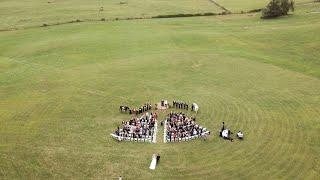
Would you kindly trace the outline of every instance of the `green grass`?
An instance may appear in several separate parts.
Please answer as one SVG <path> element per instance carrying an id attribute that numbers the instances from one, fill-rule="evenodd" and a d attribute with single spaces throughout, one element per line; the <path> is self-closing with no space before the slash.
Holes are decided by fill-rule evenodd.
<path id="1" fill-rule="evenodd" d="M 1 0 L 0 3 L 0 29 L 17 28 L 32 26 L 40 26 L 44 24 L 60 23 L 79 19 L 80 20 L 100 20 L 101 18 L 110 19 L 136 17 L 148 17 L 156 15 L 160 15 L 184 13 L 201 13 L 212 12 L 217 13 L 222 12 L 222 10 L 209 1 L 203 0 L 173 0 L 175 1 L 167 0 L 46 0 L 27 0 L 22 3 L 20 0 Z M 101 7 L 103 7 L 103 11 L 99 11 Z M 120 2 L 128 3 L 126 4 L 120 4 Z"/>
<path id="2" fill-rule="evenodd" d="M 4 32 L 0 34 L 0 179 L 109 179 L 121 175 L 128 179 L 307 179 L 319 179 L 320 166 L 319 162 L 320 142 L 320 66 L 319 62 L 320 54 L 319 14 L 309 12 L 319 9 L 319 4 L 309 4 L 298 8 L 294 15 L 272 20 L 260 20 L 259 14 L 148 20 L 82 23 Z M 158 144 L 118 143 L 109 137 L 119 123 L 130 116 L 118 113 L 118 106 L 122 104 L 137 106 L 147 101 L 155 102 L 165 98 L 196 102 L 201 106 L 196 121 L 213 132 L 207 141 L 198 140 L 185 143 L 165 144 L 161 142 L 162 132 L 158 134 Z M 231 143 L 216 137 L 222 121 L 234 131 L 241 130 L 245 133 L 245 140 Z M 154 172 L 148 168 L 153 153 L 161 153 L 161 163 Z M 160 113 L 161 120 L 166 114 Z"/>
<path id="3" fill-rule="evenodd" d="M 270 1 L 271 0 L 214 0 L 218 3 L 226 8 L 232 12 L 238 13 L 242 11 L 246 12 L 251 10 L 264 8 Z M 295 0 L 293 1 L 297 4 L 302 4 L 306 3 L 313 2 L 313 0 Z"/>

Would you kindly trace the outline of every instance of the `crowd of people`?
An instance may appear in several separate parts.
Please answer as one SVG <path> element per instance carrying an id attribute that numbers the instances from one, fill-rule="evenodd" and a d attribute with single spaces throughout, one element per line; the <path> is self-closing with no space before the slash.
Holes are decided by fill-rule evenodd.
<path id="1" fill-rule="evenodd" d="M 131 109 L 130 107 L 129 112 L 129 114 L 137 114 L 135 115 L 141 114 L 152 109 L 152 105 L 149 103 L 145 103 L 145 104 L 138 108 L 133 108 Z"/>
<path id="2" fill-rule="evenodd" d="M 152 110 L 152 105 L 149 103 L 145 103 L 145 104 L 141 106 L 138 108 L 131 108 L 125 105 L 121 105 L 119 109 L 122 112 L 126 112 L 130 114 L 138 115 L 150 110 Z M 159 106 L 167 108 L 174 108 L 178 109 L 189 110 L 189 106 L 187 103 L 173 100 L 172 106 L 169 104 L 167 100 L 161 100 L 160 104 Z M 197 104 L 193 103 L 191 106 L 191 111 L 198 111 L 198 107 L 199 108 Z M 158 104 L 155 104 L 154 110 L 158 110 Z M 161 109 L 163 109 L 162 107 Z"/>
<path id="3" fill-rule="evenodd" d="M 146 112 L 139 118 L 135 117 L 131 118 L 129 121 L 123 121 L 121 125 L 117 127 L 117 130 L 111 135 L 114 137 L 121 141 L 121 140 L 136 141 L 147 141 L 151 142 L 153 140 L 153 136 L 155 129 L 157 118 L 157 114 L 155 113 L 151 113 Z"/>
<path id="4" fill-rule="evenodd" d="M 184 102 L 174 101 L 173 102 L 173 107 L 179 109 L 183 109 L 188 110 L 189 106 L 188 104 Z"/>
<path id="5" fill-rule="evenodd" d="M 211 133 L 207 129 L 196 124 L 196 118 L 194 117 L 188 117 L 184 114 L 182 112 L 180 113 L 175 113 L 171 112 L 168 116 L 166 120 L 165 126 L 166 130 L 166 141 L 172 142 L 179 141 L 186 141 L 199 137 L 204 137 L 210 134 Z"/>
<path id="6" fill-rule="evenodd" d="M 150 103 L 146 103 L 139 108 L 132 108 L 132 109 L 127 106 L 120 106 L 120 111 L 135 115 L 132 119 L 126 122 L 124 120 L 119 128 L 119 125 L 117 129 L 112 135 L 112 136 L 121 140 L 148 141 L 152 141 L 153 136 L 155 132 L 155 126 L 157 117 L 156 113 L 149 113 L 148 111 L 153 109 Z M 195 117 L 187 117 L 184 113 L 180 112 L 180 113 L 171 112 L 169 113 L 164 125 L 165 125 L 164 137 L 165 141 L 173 142 L 178 141 L 188 141 L 188 140 L 200 137 L 205 137 L 211 133 L 204 127 L 197 125 Z M 220 137 L 228 140 L 233 141 L 232 134 L 233 134 L 231 130 L 225 128 L 225 125 L 223 121 L 221 130 L 219 132 Z M 177 101 L 173 100 L 173 108 L 188 110 L 189 107 L 187 103 Z M 241 140 L 244 139 L 244 135 L 242 131 L 238 131 L 238 133 L 236 133 L 236 137 Z M 198 111 L 199 107 L 196 103 L 192 103 L 191 111 Z M 160 106 L 169 106 L 167 100 L 161 100 Z M 143 114 L 140 118 L 136 118 L 138 114 Z M 155 105 L 156 109 L 159 103 Z M 164 124 L 161 122 L 161 126 Z"/>

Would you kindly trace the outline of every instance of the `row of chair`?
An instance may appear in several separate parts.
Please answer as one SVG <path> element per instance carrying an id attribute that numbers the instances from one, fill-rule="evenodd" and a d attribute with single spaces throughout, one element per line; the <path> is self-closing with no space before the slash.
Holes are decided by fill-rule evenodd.
<path id="1" fill-rule="evenodd" d="M 114 134 L 111 134 L 111 136 L 115 139 L 119 141 L 126 141 L 141 142 L 149 142 L 151 143 L 153 138 L 152 136 L 148 136 L 145 138 L 134 138 L 128 137 L 118 136 Z"/>
<path id="2" fill-rule="evenodd" d="M 166 138 L 167 142 L 176 142 L 187 141 L 202 137 L 209 135 L 210 133 L 211 132 L 207 131 L 205 132 L 204 132 L 200 135 L 196 135 L 188 137 L 179 138 L 175 138 L 171 136 L 171 141 L 170 139 L 167 135 Z"/>

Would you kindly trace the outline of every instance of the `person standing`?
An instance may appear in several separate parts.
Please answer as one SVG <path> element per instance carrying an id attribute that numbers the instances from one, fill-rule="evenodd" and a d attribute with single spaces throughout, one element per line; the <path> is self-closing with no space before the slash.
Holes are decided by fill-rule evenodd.
<path id="1" fill-rule="evenodd" d="M 160 161 L 160 155 L 158 153 L 156 159 L 157 161 L 157 165 Z"/>

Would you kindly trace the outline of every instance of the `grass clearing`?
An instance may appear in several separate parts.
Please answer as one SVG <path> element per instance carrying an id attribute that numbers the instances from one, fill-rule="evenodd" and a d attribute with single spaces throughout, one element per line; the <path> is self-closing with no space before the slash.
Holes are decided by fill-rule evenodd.
<path id="1" fill-rule="evenodd" d="M 260 20 L 259 14 L 128 21 L 118 21 L 105 23 L 97 22 L 89 22 L 5 32 L 0 33 L 0 179 L 111 179 L 120 175 L 129 179 L 315 179 L 319 179 L 320 125 L 320 86 L 319 15 L 311 12 L 319 8 L 319 4 L 311 4 L 298 7 L 294 15 L 272 20 Z M 164 98 L 182 100 L 199 104 L 200 110 L 196 121 L 213 132 L 207 141 L 196 140 L 185 143 L 164 144 L 160 142 L 163 128 L 159 129 L 157 144 L 128 143 L 118 143 L 108 136 L 122 120 L 127 120 L 130 116 L 118 113 L 118 106 L 122 104 L 137 106 L 147 101 L 155 102 Z M 245 134 L 245 141 L 231 143 L 217 137 L 217 132 L 223 120 L 231 130 L 242 130 Z M 161 163 L 153 173 L 148 168 L 153 153 L 161 153 Z M 160 120 L 166 115 L 162 113 Z"/>
<path id="2" fill-rule="evenodd" d="M 227 9 L 235 13 L 240 13 L 241 11 L 246 12 L 251 10 L 264 8 L 269 2 L 271 0 L 214 0 L 218 3 L 223 6 Z M 301 4 L 313 2 L 312 0 L 295 0 L 296 5 L 297 4 Z"/>
<path id="3" fill-rule="evenodd" d="M 0 13 L 1 19 L 0 28 L 3 29 L 19 28 L 29 26 L 40 26 L 44 24 L 60 23 L 74 20 L 99 20 L 103 18 L 108 19 L 139 17 L 148 17 L 158 15 L 176 14 L 185 13 L 203 13 L 210 12 L 217 13 L 222 12 L 220 8 L 217 7 L 212 3 L 208 1 L 190 0 L 176 0 L 172 1 L 168 0 L 96 0 L 93 1 L 89 0 L 50 0 L 46 1 L 38 0 L 28 0 L 23 3 L 18 0 L 2 0 L 0 3 Z M 103 11 L 100 11 L 101 7 L 103 7 Z"/>

